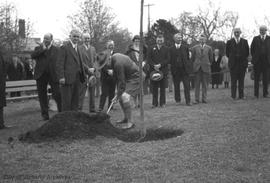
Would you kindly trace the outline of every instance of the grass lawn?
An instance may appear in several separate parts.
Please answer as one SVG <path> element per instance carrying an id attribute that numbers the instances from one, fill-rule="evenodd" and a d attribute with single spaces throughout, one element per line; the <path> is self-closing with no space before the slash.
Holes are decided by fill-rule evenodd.
<path id="1" fill-rule="evenodd" d="M 167 93 L 167 104 L 165 108 L 159 108 L 151 109 L 151 95 L 145 96 L 145 120 L 144 125 L 148 128 L 155 128 L 159 127 L 166 128 L 181 129 L 184 133 L 177 137 L 164 140 L 130 143 L 121 141 L 117 139 L 98 136 L 94 139 L 68 140 L 33 144 L 21 143 L 16 140 L 13 147 L 7 142 L 10 136 L 15 137 L 24 132 L 35 129 L 45 123 L 40 120 L 39 104 L 35 99 L 23 102 L 11 103 L 5 108 L 5 117 L 7 125 L 15 125 L 12 128 L 0 131 L 0 182 L 66 182 L 76 183 L 85 182 L 96 182 L 107 183 L 111 182 L 136 183 L 142 183 L 146 182 L 153 183 L 231 183 L 270 183 L 270 114 L 269 110 L 270 98 L 264 98 L 254 99 L 253 94 L 253 85 L 248 80 L 245 89 L 246 100 L 232 100 L 228 89 L 208 89 L 208 104 L 185 106 L 183 100 L 181 105 L 176 105 L 172 93 Z M 118 104 L 111 114 L 111 120 L 114 121 L 122 118 L 122 114 Z M 136 128 L 141 128 L 143 123 L 139 121 L 139 110 L 137 109 L 133 112 Z M 191 91 L 192 99 L 194 99 L 194 91 Z"/>

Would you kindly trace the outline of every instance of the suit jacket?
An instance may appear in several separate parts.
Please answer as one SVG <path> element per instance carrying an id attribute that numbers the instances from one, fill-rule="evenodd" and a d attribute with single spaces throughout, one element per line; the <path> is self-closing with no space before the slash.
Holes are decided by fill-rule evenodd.
<path id="1" fill-rule="evenodd" d="M 157 46 L 157 45 L 149 49 L 147 56 L 147 61 L 150 67 L 150 72 L 154 71 L 154 65 L 159 64 L 161 64 L 161 68 L 159 69 L 164 75 L 165 77 L 168 73 L 168 66 L 170 59 L 170 55 L 169 48 L 166 46 L 161 46 L 160 51 Z"/>
<path id="2" fill-rule="evenodd" d="M 252 42 L 251 45 L 252 64 L 254 64 L 254 65 L 259 62 L 260 57 L 261 45 L 262 43 L 260 35 L 254 37 Z M 264 42 L 266 42 L 266 58 L 268 65 L 266 66 L 270 65 L 270 36 L 266 35 Z"/>
<path id="3" fill-rule="evenodd" d="M 0 108 L 4 108 L 2 107 L 6 106 L 6 95 L 5 91 L 6 85 L 6 69 L 4 59 L 1 53 L 0 54 Z"/>
<path id="4" fill-rule="evenodd" d="M 211 47 L 205 44 L 203 48 L 202 48 L 201 44 L 198 44 L 191 48 L 192 56 L 193 67 L 193 71 L 196 72 L 201 68 L 203 72 L 208 73 L 212 72 L 211 71 L 210 67 L 213 60 L 213 52 Z"/>
<path id="5" fill-rule="evenodd" d="M 248 43 L 246 39 L 240 38 L 240 42 L 238 44 L 240 44 L 241 50 L 241 57 L 236 60 L 236 48 L 237 44 L 235 40 L 233 37 L 232 39 L 228 40 L 226 44 L 226 56 L 228 57 L 229 61 L 228 60 L 228 65 L 230 69 L 233 69 L 237 61 L 238 63 L 239 61 L 241 69 L 246 69 L 246 68 L 248 65 L 248 59 L 247 59 L 249 55 L 249 47 Z"/>
<path id="6" fill-rule="evenodd" d="M 138 84 L 139 74 L 139 67 L 135 64 L 133 60 L 129 59 L 131 58 L 126 55 L 122 55 L 124 54 L 117 53 L 112 56 L 112 67 L 114 71 L 115 77 L 117 81 L 117 94 L 119 98 L 123 93 L 124 91 L 128 91 L 130 92 L 129 94 L 133 95 L 132 91 L 133 92 L 136 92 L 135 89 L 139 87 L 135 85 Z"/>
<path id="7" fill-rule="evenodd" d="M 56 73 L 56 63 L 59 55 L 59 48 L 56 47 L 52 45 L 49 50 L 45 50 L 40 46 L 36 47 L 34 51 L 31 55 L 32 59 L 35 59 L 36 63 L 34 74 L 34 79 L 39 79 L 45 71 L 49 73 L 53 81 L 54 82 L 58 82 L 57 76 Z"/>
<path id="8" fill-rule="evenodd" d="M 76 52 L 72 45 L 70 41 L 67 42 L 61 46 L 60 51 L 60 55 L 56 65 L 57 70 L 57 74 L 58 80 L 62 78 L 65 78 L 65 83 L 68 84 L 73 84 L 76 80 L 76 76 L 79 72 L 80 76 L 80 81 L 83 82 L 85 81 L 85 73 L 83 68 L 82 57 L 82 51 L 80 46 L 77 47 L 77 54 Z"/>
<path id="9" fill-rule="evenodd" d="M 96 61 L 96 49 L 92 46 L 91 46 L 88 48 L 85 47 L 85 45 L 82 45 L 80 46 L 82 51 L 83 64 L 85 71 L 88 75 L 92 75 L 93 74 L 88 71 L 88 68 L 92 68 L 95 67 Z"/>
<path id="10" fill-rule="evenodd" d="M 175 75 L 178 71 L 179 73 L 180 63 L 184 64 L 182 65 L 185 72 L 185 74 L 189 74 L 193 71 L 191 59 L 190 61 L 189 56 L 189 49 L 187 45 L 184 45 L 183 42 L 178 50 L 174 44 L 171 48 L 170 46 L 170 62 L 169 62 L 171 67 L 171 71 L 172 75 Z"/>

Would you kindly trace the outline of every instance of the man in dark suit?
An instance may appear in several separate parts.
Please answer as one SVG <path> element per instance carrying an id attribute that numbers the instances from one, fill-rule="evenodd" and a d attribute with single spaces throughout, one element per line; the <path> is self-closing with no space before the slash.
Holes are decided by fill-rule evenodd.
<path id="1" fill-rule="evenodd" d="M 259 82 L 261 74 L 262 74 L 263 89 L 263 97 L 267 97 L 268 95 L 268 71 L 270 64 L 270 38 L 267 34 L 266 36 L 267 27 L 265 26 L 260 26 L 259 31 L 260 29 L 260 35 L 254 37 L 252 42 L 251 44 L 251 48 L 252 62 L 254 69 L 254 95 L 257 99 L 259 96 Z"/>
<path id="2" fill-rule="evenodd" d="M 41 109 L 41 114 L 44 120 L 48 120 L 49 119 L 49 115 L 48 108 L 49 110 L 48 102 L 48 98 L 47 91 L 48 83 L 51 87 L 52 95 L 57 104 L 58 112 L 61 112 L 61 98 L 58 80 L 56 74 L 56 62 L 58 58 L 59 51 L 58 48 L 53 45 L 52 44 L 53 40 L 53 36 L 50 32 L 44 35 L 44 37 L 43 42 L 38 46 L 36 47 L 34 51 L 31 55 L 32 59 L 35 59 L 36 63 L 34 75 L 34 79 L 36 80 L 39 100 L 40 105 Z"/>
<path id="3" fill-rule="evenodd" d="M 198 104 L 200 101 L 199 102 L 200 92 L 200 85 L 202 85 L 202 103 L 207 103 L 207 89 L 209 81 L 209 78 L 211 70 L 210 66 L 213 60 L 213 52 L 211 47 L 207 45 L 206 44 L 206 37 L 202 34 L 199 39 L 200 43 L 192 47 L 192 55 L 193 69 L 195 76 L 195 100 L 194 104 Z"/>
<path id="4" fill-rule="evenodd" d="M 60 56 L 57 63 L 57 72 L 59 80 L 60 86 L 61 95 L 62 103 L 62 111 L 77 111 L 79 106 L 79 92 L 81 83 L 85 82 L 85 72 L 83 67 L 82 56 L 82 51 L 78 44 L 80 36 L 80 35 L 79 31 L 73 29 L 70 33 L 70 39 L 65 43 L 61 46 L 60 52 Z"/>
<path id="5" fill-rule="evenodd" d="M 6 71 L 5 64 L 1 51 L 0 54 L 0 130 L 6 128 L 6 126 L 4 124 L 4 108 L 6 105 L 6 95 L 5 91 L 6 85 L 5 87 L 6 83 Z"/>
<path id="6" fill-rule="evenodd" d="M 105 105 L 107 99 L 108 97 L 108 107 L 110 106 L 111 102 L 115 95 L 116 83 L 113 70 L 110 64 L 104 64 L 106 65 L 102 68 L 101 69 L 101 79 L 100 77 L 101 85 L 101 93 L 99 107 L 99 111 L 102 111 Z M 110 56 L 114 55 L 114 41 L 110 40 L 109 40 L 106 45 L 106 52 L 110 53 Z"/>
<path id="7" fill-rule="evenodd" d="M 183 82 L 186 105 L 190 106 L 190 92 L 189 75 L 192 71 L 192 64 L 190 60 L 189 59 L 189 49 L 186 44 L 182 42 L 182 38 L 181 34 L 178 33 L 174 35 L 174 39 L 175 43 L 171 48 L 170 46 L 170 63 L 174 86 L 174 95 L 176 103 L 180 103 L 181 99 L 180 88 L 180 84 L 181 80 Z"/>
<path id="8" fill-rule="evenodd" d="M 166 103 L 166 96 L 165 91 L 167 79 L 168 69 L 168 64 L 170 60 L 169 49 L 168 47 L 164 45 L 164 36 L 162 35 L 158 35 L 156 39 L 156 45 L 148 50 L 147 61 L 150 66 L 150 73 L 153 71 L 160 71 L 163 73 L 163 77 L 160 81 L 155 81 L 151 80 L 152 90 L 152 97 L 153 95 L 152 102 L 152 107 L 154 108 L 158 106 L 158 91 L 160 87 L 160 98 L 159 103 L 160 107 L 164 107 Z"/>
<path id="9" fill-rule="evenodd" d="M 82 110 L 83 106 L 83 104 L 84 98 L 88 87 L 89 106 L 89 112 L 96 112 L 95 109 L 95 85 L 93 85 L 90 81 L 89 83 L 89 79 L 93 78 L 93 80 L 96 79 L 95 74 L 95 70 L 94 65 L 96 62 L 96 49 L 92 46 L 90 44 L 90 36 L 88 33 L 84 33 L 82 36 L 83 43 L 81 46 L 82 53 L 83 59 L 83 65 L 87 74 L 87 77 L 85 82 L 81 84 L 80 90 L 79 109 L 80 110 Z"/>
<path id="10" fill-rule="evenodd" d="M 231 97 L 236 100 L 237 82 L 238 80 L 238 85 L 239 99 L 243 99 L 244 97 L 244 81 L 246 69 L 248 65 L 249 47 L 247 40 L 240 37 L 241 32 L 241 28 L 235 28 L 234 31 L 234 38 L 231 39 L 227 41 L 226 46 L 226 55 L 229 59 L 228 64 L 230 70 L 231 78 Z"/>

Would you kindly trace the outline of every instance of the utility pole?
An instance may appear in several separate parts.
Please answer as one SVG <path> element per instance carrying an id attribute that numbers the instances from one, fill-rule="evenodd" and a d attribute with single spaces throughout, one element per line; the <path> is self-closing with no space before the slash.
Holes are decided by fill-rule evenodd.
<path id="1" fill-rule="evenodd" d="M 150 30 L 150 7 L 155 5 L 153 4 L 147 4 L 143 6 L 148 7 L 148 33 Z"/>

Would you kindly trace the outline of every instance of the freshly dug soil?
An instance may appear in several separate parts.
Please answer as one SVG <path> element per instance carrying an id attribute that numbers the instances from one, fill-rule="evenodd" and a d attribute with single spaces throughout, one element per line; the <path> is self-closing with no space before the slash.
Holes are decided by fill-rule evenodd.
<path id="1" fill-rule="evenodd" d="M 28 132 L 19 136 L 20 141 L 32 143 L 33 142 L 38 142 L 58 140 L 65 139 L 73 139 L 94 138 L 98 135 L 104 136 L 110 138 L 117 138 L 120 140 L 127 142 L 142 142 L 156 140 L 161 140 L 176 137 L 182 134 L 183 132 L 182 130 L 164 129 L 160 128 L 156 129 L 147 129 L 146 136 L 142 137 L 142 132 L 135 128 L 128 130 L 123 130 L 114 126 L 110 123 L 110 116 L 104 113 L 99 113 L 92 115 L 82 112 L 76 112 L 70 111 L 68 112 L 64 112 L 57 114 L 53 117 L 47 122 L 39 128 L 33 131 Z"/>

